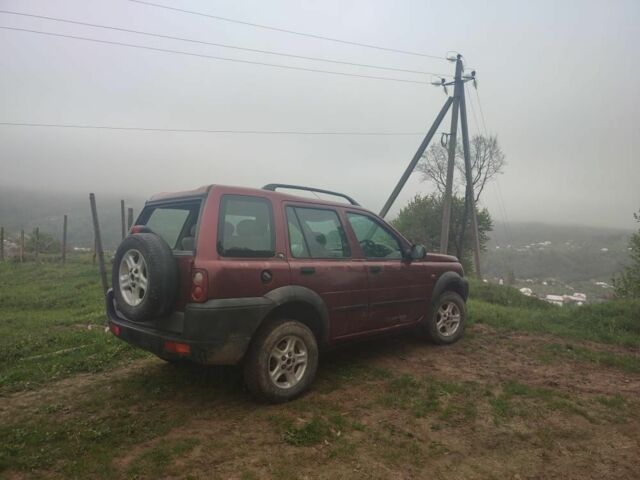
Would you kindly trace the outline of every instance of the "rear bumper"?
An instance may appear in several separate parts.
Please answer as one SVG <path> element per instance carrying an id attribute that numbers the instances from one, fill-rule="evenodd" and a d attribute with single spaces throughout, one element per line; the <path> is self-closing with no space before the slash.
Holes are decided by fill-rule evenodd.
<path id="1" fill-rule="evenodd" d="M 263 297 L 213 300 L 200 304 L 188 304 L 183 313 L 177 312 L 170 316 L 158 318 L 150 322 L 133 322 L 127 319 L 117 310 L 112 290 L 108 290 L 106 301 L 106 310 L 112 332 L 121 339 L 133 345 L 151 352 L 164 359 L 186 359 L 205 364 L 231 365 L 236 364 L 242 359 L 260 322 L 273 306 L 272 302 Z M 189 345 L 189 353 L 177 354 L 167 350 L 166 341 Z"/>

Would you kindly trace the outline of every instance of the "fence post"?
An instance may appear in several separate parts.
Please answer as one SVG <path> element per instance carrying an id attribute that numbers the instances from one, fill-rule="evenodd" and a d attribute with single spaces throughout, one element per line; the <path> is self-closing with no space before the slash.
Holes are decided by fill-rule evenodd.
<path id="1" fill-rule="evenodd" d="M 108 286 L 107 281 L 107 277 L 101 238 L 96 204 L 95 195 L 94 193 L 90 193 L 90 203 L 93 220 L 94 232 L 95 233 L 96 247 L 99 264 L 101 278 L 104 296 L 106 296 Z"/>
<path id="2" fill-rule="evenodd" d="M 63 266 L 66 262 L 67 240 L 67 234 L 68 218 L 66 214 L 65 213 L 63 220 L 63 228 L 62 249 L 61 254 L 62 262 Z"/>
<path id="3" fill-rule="evenodd" d="M 127 229 L 129 232 L 133 224 L 133 208 L 129 207 L 128 210 L 128 214 L 127 223 L 128 227 Z"/>
<path id="4" fill-rule="evenodd" d="M 24 262 L 25 244 L 25 240 L 24 231 L 22 228 L 21 232 L 20 243 L 20 261 L 21 263 Z"/>
<path id="5" fill-rule="evenodd" d="M 38 262 L 39 260 L 39 227 L 36 227 L 34 231 L 35 239 L 35 261 Z"/>
<path id="6" fill-rule="evenodd" d="M 4 261 L 4 227 L 0 227 L 0 261 Z"/>
<path id="7" fill-rule="evenodd" d="M 122 239 L 124 239 L 126 235 L 126 231 L 125 210 L 125 203 L 124 199 L 121 199 L 121 221 Z"/>

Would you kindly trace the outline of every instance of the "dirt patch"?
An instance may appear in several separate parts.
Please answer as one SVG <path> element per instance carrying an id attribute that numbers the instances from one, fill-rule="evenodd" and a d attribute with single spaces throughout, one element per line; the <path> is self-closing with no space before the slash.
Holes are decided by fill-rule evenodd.
<path id="1" fill-rule="evenodd" d="M 164 385 L 169 367 L 147 359 L 107 374 L 78 376 L 37 391 L 13 395 L 3 399 L 0 414 L 3 418 L 61 399 L 73 404 L 98 389 L 109 389 L 113 379 L 136 375 L 149 377 L 149 382 L 137 388 L 176 388 L 176 395 L 166 395 L 153 403 L 166 416 L 180 418 L 167 432 L 116 452 L 108 464 L 116 476 L 146 478 L 276 478 L 479 478 L 545 479 L 550 478 L 638 478 L 640 467 L 640 376 L 612 368 L 563 359 L 552 362 L 541 361 L 540 353 L 548 344 L 562 342 L 555 337 L 508 333 L 476 324 L 464 340 L 450 347 L 437 347 L 407 336 L 375 341 L 330 352 L 321 361 L 318 380 L 311 393 L 289 404 L 272 406 L 256 404 L 244 394 L 233 376 L 221 384 L 208 375 L 189 373 L 173 375 L 198 384 L 185 392 L 175 385 Z M 131 403 L 131 412 L 143 416 L 146 406 Z M 615 353 L 628 354 L 628 350 L 604 347 Z M 216 395 L 220 385 L 227 385 L 227 393 Z M 573 342 L 585 348 L 594 348 L 592 344 Z"/>

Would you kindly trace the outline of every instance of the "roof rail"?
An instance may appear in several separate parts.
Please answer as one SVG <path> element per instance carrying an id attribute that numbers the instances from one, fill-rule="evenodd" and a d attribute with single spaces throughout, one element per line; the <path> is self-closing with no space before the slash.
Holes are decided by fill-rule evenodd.
<path id="1" fill-rule="evenodd" d="M 361 205 L 351 197 L 345 194 L 340 193 L 327 190 L 310 187 L 294 185 L 286 184 L 267 184 L 261 188 L 265 190 L 275 191 L 279 188 L 299 190 L 314 192 L 332 195 L 341 197 L 347 200 L 351 205 L 359 206 Z"/>

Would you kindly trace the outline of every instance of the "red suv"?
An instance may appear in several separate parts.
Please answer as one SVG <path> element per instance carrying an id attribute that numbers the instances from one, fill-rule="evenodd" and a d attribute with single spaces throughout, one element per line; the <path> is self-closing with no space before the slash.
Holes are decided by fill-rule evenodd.
<path id="1" fill-rule="evenodd" d="M 456 257 L 429 253 L 420 245 L 414 245 L 381 218 L 363 208 L 347 195 L 308 187 L 274 184 L 257 189 L 213 185 L 186 192 L 157 195 L 147 202 L 131 232 L 118 247 L 113 264 L 112 287 L 107 294 L 107 309 L 111 331 L 123 340 L 147 350 L 168 361 L 189 360 L 204 364 L 243 364 L 246 385 L 254 395 L 270 401 L 286 401 L 305 391 L 313 381 L 317 370 L 319 349 L 347 341 L 410 328 L 438 344 L 451 344 L 462 336 L 465 325 L 468 284 Z M 340 197 L 347 202 L 333 202 L 284 194 L 277 189 L 296 189 Z"/>

